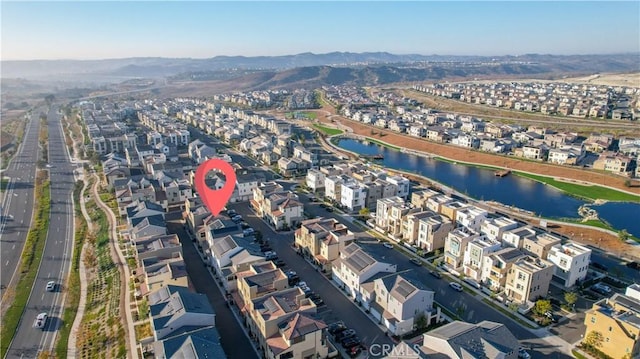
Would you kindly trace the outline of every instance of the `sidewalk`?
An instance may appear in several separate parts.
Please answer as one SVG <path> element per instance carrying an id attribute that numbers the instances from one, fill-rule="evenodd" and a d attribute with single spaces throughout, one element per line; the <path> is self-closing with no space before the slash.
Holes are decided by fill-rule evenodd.
<path id="1" fill-rule="evenodd" d="M 134 323 L 130 309 L 131 308 L 129 288 L 129 282 L 131 277 L 127 263 L 119 245 L 117 229 L 117 219 L 111 210 L 101 199 L 98 191 L 99 179 L 93 187 L 93 194 L 97 204 L 107 215 L 111 231 L 111 245 L 112 257 L 115 252 L 117 258 L 113 258 L 115 264 L 121 272 L 122 276 L 121 282 L 120 299 L 120 309 L 125 313 L 125 330 L 128 334 L 126 340 L 128 344 L 129 348 L 128 352 L 129 358 L 133 358 L 138 359 L 137 341 L 135 337 Z M 98 176 L 94 174 L 94 178 Z"/>
<path id="2" fill-rule="evenodd" d="M 68 358 L 76 358 L 77 354 L 76 342 L 78 335 L 78 331 L 83 318 L 86 304 L 87 288 L 87 283 L 86 268 L 83 260 L 85 255 L 86 247 L 86 242 L 81 249 L 81 252 L 79 264 L 80 288 L 80 298 L 75 318 L 73 323 L 68 341 L 68 345 L 67 354 Z M 85 192 L 87 188 L 88 182 L 86 178 L 83 179 L 84 185 L 80 193 L 80 205 L 83 216 L 86 220 L 89 234 L 93 231 L 93 223 L 86 209 L 85 202 Z"/>

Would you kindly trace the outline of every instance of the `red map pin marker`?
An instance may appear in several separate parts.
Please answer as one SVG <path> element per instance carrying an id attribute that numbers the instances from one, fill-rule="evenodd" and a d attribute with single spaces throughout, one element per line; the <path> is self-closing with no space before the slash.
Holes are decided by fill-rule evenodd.
<path id="1" fill-rule="evenodd" d="M 197 169 L 195 175 L 195 187 L 203 202 L 209 210 L 216 217 L 226 205 L 232 194 L 236 185 L 236 176 L 235 171 L 230 164 L 220 159 L 210 159 L 200 165 Z M 210 170 L 216 170 L 222 172 L 226 178 L 224 187 L 218 190 L 210 189 L 205 182 L 206 176 Z"/>

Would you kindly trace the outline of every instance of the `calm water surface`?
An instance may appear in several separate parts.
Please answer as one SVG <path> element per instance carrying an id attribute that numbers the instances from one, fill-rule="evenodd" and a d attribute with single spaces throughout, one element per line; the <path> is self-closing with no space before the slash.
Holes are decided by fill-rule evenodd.
<path id="1" fill-rule="evenodd" d="M 496 177 L 493 170 L 454 164 L 405 153 L 387 148 L 373 143 L 368 144 L 352 139 L 340 139 L 337 144 L 342 148 L 363 155 L 383 154 L 384 160 L 376 161 L 386 167 L 413 172 L 432 179 L 476 199 L 497 201 L 533 212 L 537 215 L 553 218 L 579 218 L 578 208 L 586 202 L 567 195 L 554 188 L 532 180 L 516 176 Z M 612 203 L 594 207 L 602 218 L 616 228 L 625 229 L 640 238 L 640 204 L 634 203 Z"/>

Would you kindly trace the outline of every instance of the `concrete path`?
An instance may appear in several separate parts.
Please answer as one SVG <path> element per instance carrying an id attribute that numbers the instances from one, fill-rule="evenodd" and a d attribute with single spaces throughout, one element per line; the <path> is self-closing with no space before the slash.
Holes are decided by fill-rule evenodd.
<path id="1" fill-rule="evenodd" d="M 86 243 L 82 246 L 79 265 L 80 287 L 80 298 L 78 308 L 71 330 L 68 342 L 67 357 L 70 358 L 76 358 L 77 354 L 76 341 L 82 320 L 84 316 L 84 312 L 86 304 L 87 288 L 87 281 L 86 268 L 84 262 L 84 258 L 86 250 Z M 80 194 L 80 203 L 81 211 L 87 223 L 88 229 L 88 233 L 92 232 L 94 227 L 85 205 L 85 192 L 89 183 L 86 178 L 83 179 L 84 185 Z"/>

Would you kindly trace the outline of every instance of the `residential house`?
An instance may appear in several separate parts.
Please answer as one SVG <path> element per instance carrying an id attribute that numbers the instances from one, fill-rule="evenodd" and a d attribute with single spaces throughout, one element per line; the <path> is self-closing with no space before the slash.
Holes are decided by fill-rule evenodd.
<path id="1" fill-rule="evenodd" d="M 549 290 L 549 286 L 553 276 L 555 266 L 550 262 L 543 259 L 526 256 L 517 259 L 511 266 L 508 271 L 505 286 L 505 294 L 516 302 L 520 303 L 533 302 L 542 297 L 546 297 Z"/>
<path id="2" fill-rule="evenodd" d="M 205 294 L 192 293 L 174 286 L 167 286 L 149 295 L 148 300 L 152 327 L 155 341 L 171 337 L 175 333 L 181 334 L 184 329 L 206 328 L 215 326 L 215 314 Z"/>
<path id="3" fill-rule="evenodd" d="M 532 236 L 527 236 L 523 238 L 521 250 L 526 253 L 534 256 L 538 258 L 546 259 L 549 253 L 554 246 L 561 245 L 562 241 L 562 238 L 548 232 L 536 232 L 536 234 Z"/>
<path id="4" fill-rule="evenodd" d="M 189 358 L 198 359 L 213 358 L 226 359 L 227 357 L 221 346 L 219 332 L 214 326 L 199 328 L 187 331 L 165 339 L 153 342 L 153 348 L 151 352 L 147 351 L 146 353 L 152 354 L 154 358 L 161 359 L 170 359 Z"/>
<path id="5" fill-rule="evenodd" d="M 434 307 L 434 291 L 427 288 L 421 283 L 400 274 L 392 273 L 363 284 L 361 288 L 363 295 L 363 307 L 369 310 L 372 316 L 385 326 L 390 334 L 400 336 L 412 332 L 416 325 L 416 318 L 425 317 L 426 323 L 439 322 L 439 312 Z"/>
<path id="6" fill-rule="evenodd" d="M 313 261 L 322 267 L 323 271 L 328 271 L 332 270 L 332 262 L 339 258 L 342 250 L 353 242 L 354 238 L 354 234 L 343 224 L 332 218 L 326 218 L 320 217 L 301 222 L 301 227 L 295 233 L 295 245 L 305 255 L 311 256 Z"/>
<path id="7" fill-rule="evenodd" d="M 151 257 L 140 260 L 141 264 L 136 271 L 136 281 L 141 283 L 140 288 L 141 295 L 145 295 L 149 292 L 164 286 L 171 285 L 190 287 L 190 283 L 181 251 L 177 254 L 170 258 L 163 258 Z"/>
<path id="8" fill-rule="evenodd" d="M 602 170 L 622 175 L 629 175 L 630 173 L 631 157 L 611 152 L 604 152 L 599 155 L 598 159 L 594 161 L 593 168 L 597 170 Z"/>
<path id="9" fill-rule="evenodd" d="M 438 192 L 430 189 L 424 189 L 426 190 L 416 191 L 411 194 L 411 203 L 414 207 L 419 208 L 426 208 L 427 201 L 430 197 L 442 194 Z"/>
<path id="10" fill-rule="evenodd" d="M 476 237 L 468 243 L 465 249 L 462 263 L 463 265 L 463 274 L 476 281 L 481 280 L 482 266 L 484 262 L 484 258 L 500 249 L 501 245 L 499 241 L 492 240 L 485 236 Z"/>
<path id="11" fill-rule="evenodd" d="M 341 206 L 349 212 L 356 212 L 364 208 L 365 208 L 366 192 L 366 187 L 362 184 L 354 180 L 350 180 L 342 183 L 341 190 L 340 202 Z"/>
<path id="12" fill-rule="evenodd" d="M 518 340 L 504 324 L 487 321 L 474 324 L 458 321 L 454 321 L 424 334 L 422 350 L 427 356 L 445 356 L 451 359 L 517 359 L 520 345 Z"/>
<path id="13" fill-rule="evenodd" d="M 475 206 L 468 206 L 456 211 L 456 215 L 455 220 L 457 224 L 461 225 L 470 231 L 477 233 L 479 233 L 481 227 L 485 221 L 488 214 L 489 213 L 485 210 Z"/>
<path id="14" fill-rule="evenodd" d="M 325 175 L 319 170 L 315 169 L 311 169 L 307 172 L 306 179 L 306 184 L 314 193 L 325 188 Z"/>
<path id="15" fill-rule="evenodd" d="M 289 288 L 287 277 L 281 269 L 275 267 L 275 269 L 260 271 L 254 274 L 248 273 L 248 275 L 243 276 L 239 276 L 237 285 L 238 289 L 238 293 L 241 297 L 245 304 L 255 299 Z M 261 267 L 257 266 L 255 268 L 259 269 Z"/>
<path id="16" fill-rule="evenodd" d="M 506 247 L 491 253 L 483 258 L 482 271 L 480 279 L 480 282 L 492 290 L 497 292 L 502 290 L 505 288 L 508 272 L 515 261 L 525 256 L 526 255 L 519 250 L 511 247 Z"/>
<path id="17" fill-rule="evenodd" d="M 340 257 L 333 262 L 332 278 L 357 301 L 362 301 L 362 296 L 360 286 L 375 275 L 382 272 L 395 272 L 397 268 L 395 264 L 380 262 L 375 259 L 356 244 L 352 243 L 346 247 L 340 253 Z"/>
<path id="18" fill-rule="evenodd" d="M 445 246 L 445 241 L 449 233 L 453 230 L 455 226 L 453 222 L 443 215 L 432 212 L 434 214 L 431 216 L 419 219 L 419 225 L 417 242 L 417 246 L 428 253 L 443 249 Z"/>
<path id="19" fill-rule="evenodd" d="M 395 196 L 394 197 L 382 198 L 377 201 L 376 210 L 376 226 L 382 231 L 386 231 L 389 229 L 390 219 L 392 208 L 397 207 L 401 212 L 410 208 L 405 202 L 402 198 Z"/>
<path id="20" fill-rule="evenodd" d="M 584 339 L 588 338 L 593 333 L 599 333 L 602 338 L 598 350 L 613 358 L 637 358 L 640 354 L 640 309 L 640 285 L 634 284 L 627 288 L 625 294 L 616 293 L 609 298 L 605 298 L 598 301 L 593 304 L 592 308 L 586 311 L 584 321 L 585 327 Z"/>
<path id="21" fill-rule="evenodd" d="M 462 266 L 465 252 L 469 242 L 470 242 L 476 238 L 485 237 L 483 235 L 472 233 L 467 230 L 463 227 L 450 231 L 445 239 L 444 254 L 444 264 L 454 269 L 458 269 Z"/>
<path id="22" fill-rule="evenodd" d="M 555 265 L 555 276 L 562 280 L 563 284 L 566 288 L 570 288 L 586 278 L 592 250 L 574 242 L 569 242 L 564 244 L 559 244 L 552 247 L 546 259 Z"/>
<path id="23" fill-rule="evenodd" d="M 484 234 L 491 240 L 501 240 L 504 232 L 514 229 L 519 226 L 518 222 L 508 217 L 498 216 L 500 217 L 486 218 L 481 224 L 480 229 L 480 233 Z"/>

